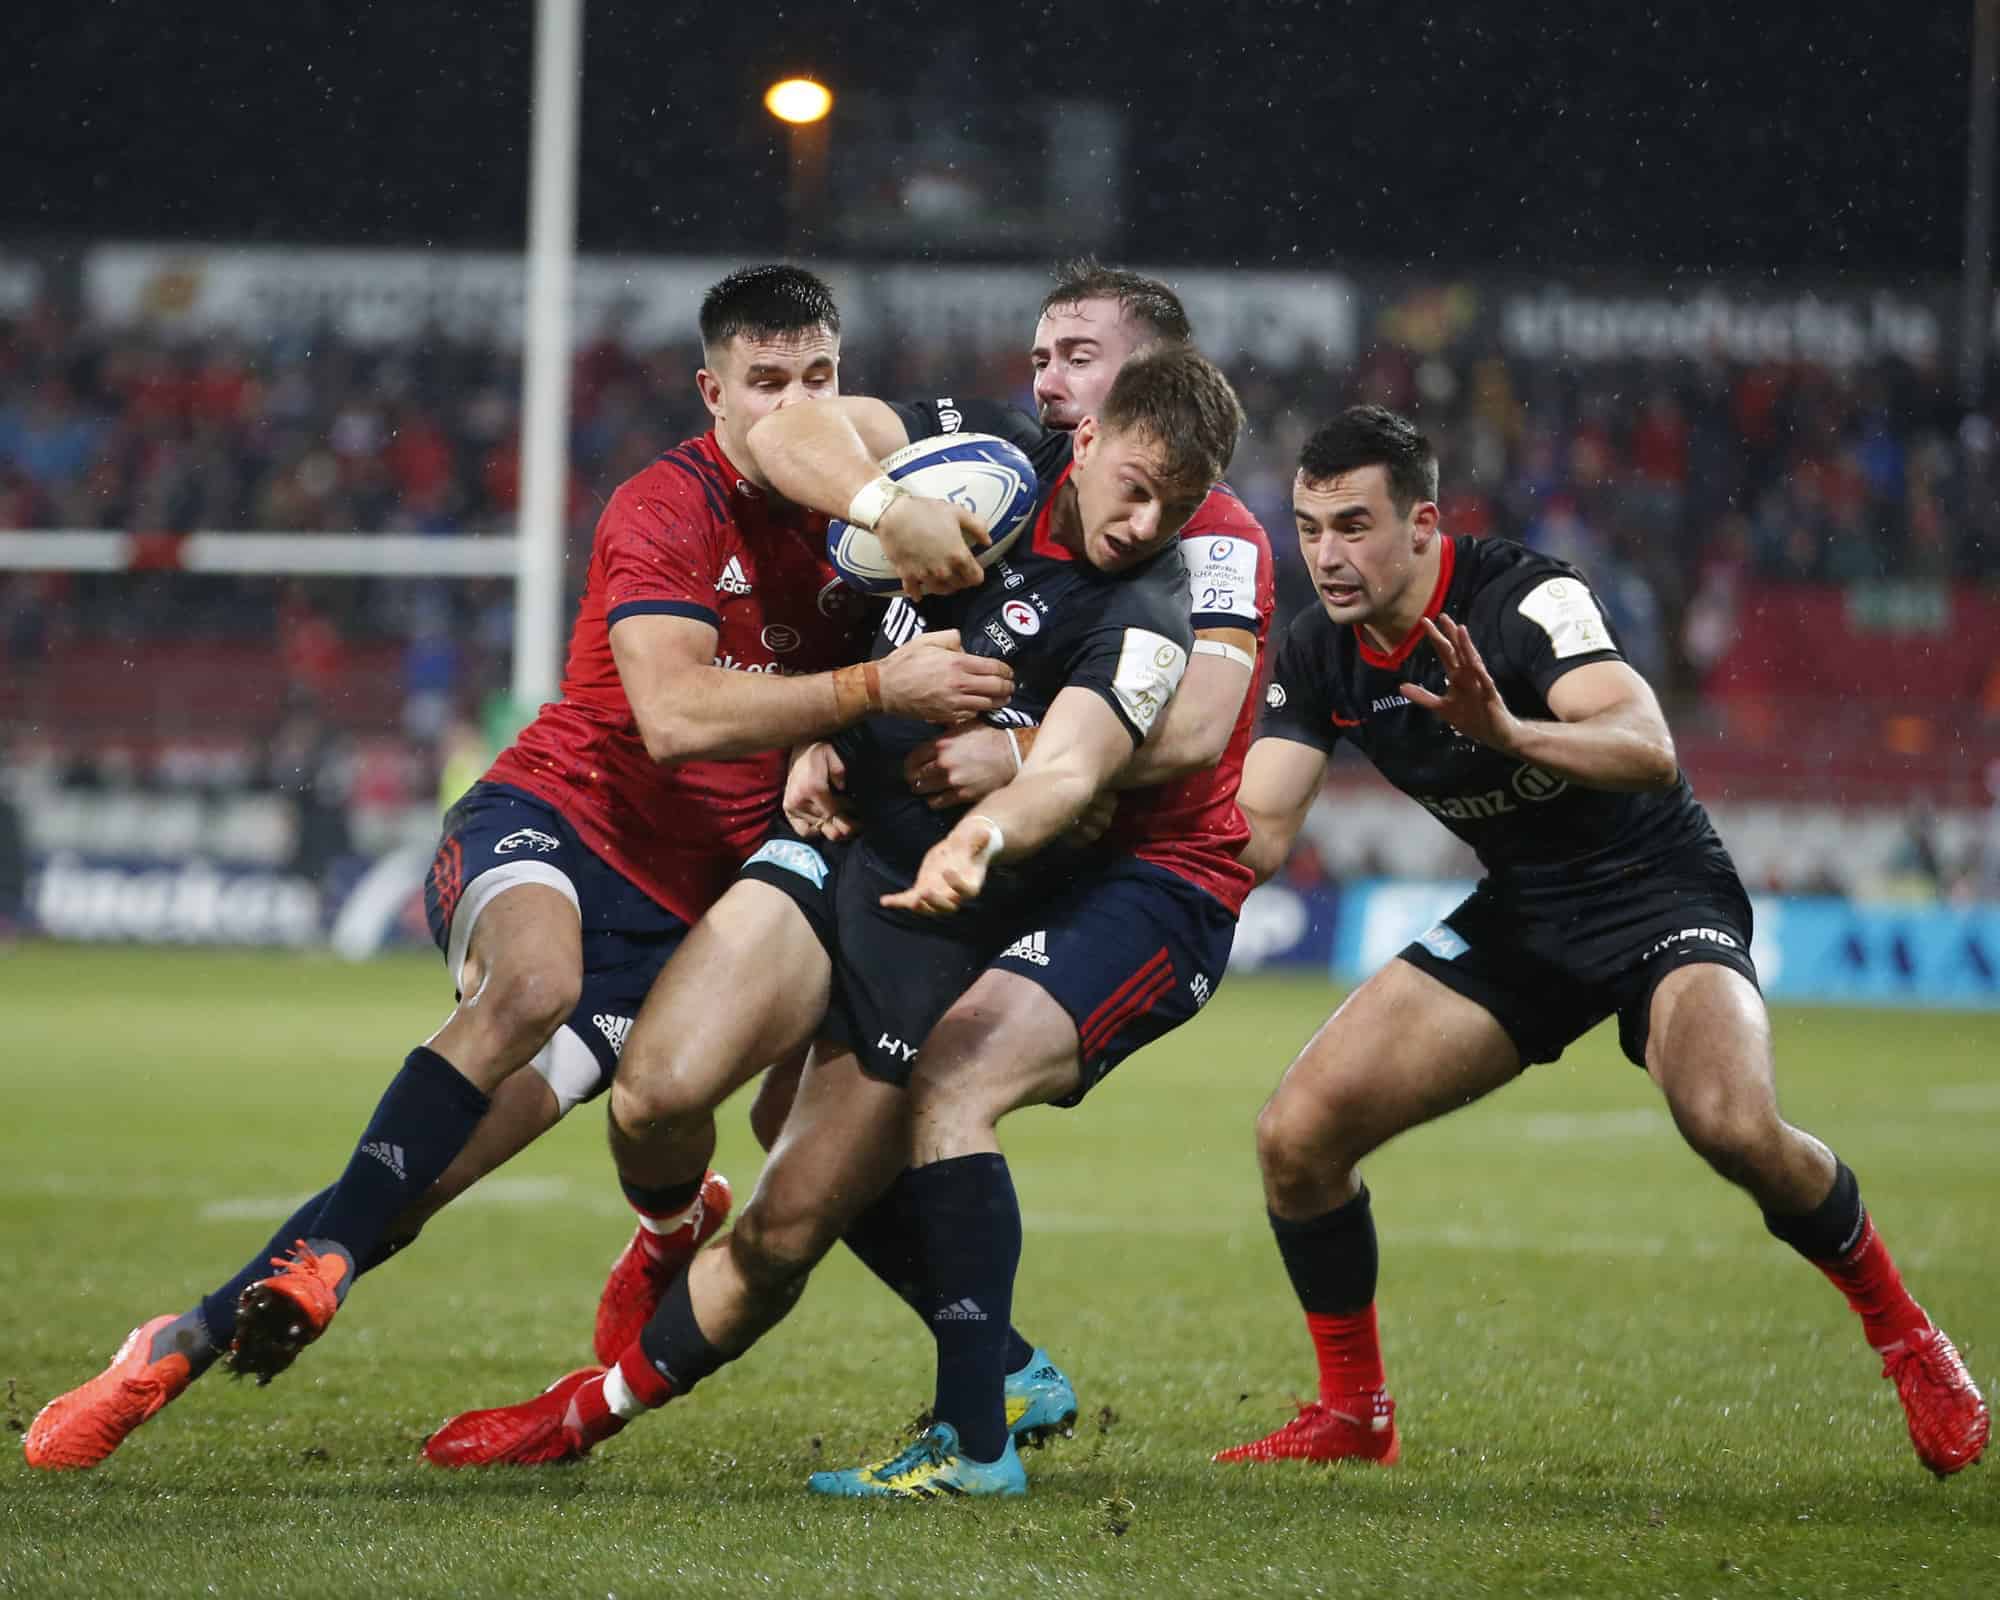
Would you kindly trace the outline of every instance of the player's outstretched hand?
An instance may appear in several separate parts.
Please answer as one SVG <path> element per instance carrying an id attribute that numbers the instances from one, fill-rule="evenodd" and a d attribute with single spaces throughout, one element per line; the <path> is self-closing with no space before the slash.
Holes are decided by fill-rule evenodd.
<path id="1" fill-rule="evenodd" d="M 972 513 L 952 502 L 907 493 L 894 500 L 877 521 L 875 532 L 884 554 L 903 581 L 903 592 L 912 599 L 974 587 L 983 580 L 984 570 L 972 553 L 991 544 L 990 535 Z"/>
<path id="2" fill-rule="evenodd" d="M 1012 696 L 1013 670 L 1003 662 L 965 653 L 958 629 L 922 633 L 878 662 L 884 711 L 917 720 L 949 725 L 968 721 L 979 714 L 1004 707 Z"/>
<path id="3" fill-rule="evenodd" d="M 1011 781 L 1021 767 L 1015 751 L 1025 758 L 1036 730 L 1031 728 L 1008 730 L 978 723 L 957 729 L 918 746 L 905 758 L 904 777 L 912 792 L 924 796 L 931 809 L 942 810 L 978 801 Z"/>
<path id="4" fill-rule="evenodd" d="M 948 835 L 928 851 L 910 888 L 881 898 L 882 906 L 928 916 L 947 916 L 978 896 L 983 889 L 994 841 L 990 823 L 976 815 L 963 818 Z"/>
<path id="5" fill-rule="evenodd" d="M 801 750 L 788 771 L 782 806 L 788 822 L 800 835 L 821 837 L 837 842 L 852 836 L 858 830 L 845 809 L 844 786 L 846 776 L 844 763 L 828 741 L 816 741 Z"/>
<path id="6" fill-rule="evenodd" d="M 1441 613 L 1435 621 L 1425 617 L 1421 623 L 1446 672 L 1446 687 L 1442 696 L 1408 681 L 1399 686 L 1403 695 L 1413 703 L 1433 711 L 1468 738 L 1497 749 L 1508 749 L 1515 720 L 1506 706 L 1467 629 Z"/>

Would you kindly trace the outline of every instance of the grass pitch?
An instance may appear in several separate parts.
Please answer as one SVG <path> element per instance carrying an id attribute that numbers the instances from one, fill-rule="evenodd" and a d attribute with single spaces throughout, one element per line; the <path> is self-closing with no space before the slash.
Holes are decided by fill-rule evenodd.
<path id="1" fill-rule="evenodd" d="M 1016 1318 L 1075 1378 L 1085 1410 L 1076 1437 L 1030 1457 L 1026 1501 L 880 1506 L 809 1498 L 805 1473 L 882 1453 L 930 1394 L 930 1344 L 917 1322 L 848 1259 L 829 1261 L 788 1323 L 748 1358 L 571 1469 L 445 1475 L 416 1457 L 423 1434 L 453 1410 L 522 1398 L 586 1358 L 595 1293 L 628 1228 L 589 1107 L 433 1225 L 420 1244 L 360 1286 L 326 1340 L 265 1391 L 211 1374 L 92 1473 L 48 1477 L 0 1462 L 0 1593 L 28 1595 L 987 1595 L 1992 1595 L 2000 1592 L 2000 1459 L 1938 1483 L 1915 1463 L 1896 1403 L 1835 1292 L 1764 1233 L 1752 1208 L 1689 1155 L 1607 1029 L 1490 1101 L 1407 1138 L 1369 1164 L 1383 1249 L 1382 1324 L 1406 1447 L 1399 1469 L 1214 1468 L 1209 1452 L 1274 1427 L 1312 1384 L 1311 1353 L 1261 1213 L 1250 1130 L 1257 1105 L 1334 997 L 1319 981 L 1235 979 L 1197 1023 L 1125 1066 L 1081 1111 L 1025 1113 L 1007 1131 L 1029 1229 Z M 184 1307 L 241 1263 L 295 1200 L 336 1173 L 383 1084 L 449 1002 L 436 963 L 28 946 L 0 955 L 0 1381 L 16 1432 L 46 1398 L 92 1374 L 142 1317 Z M 1992 1393 L 2000 1348 L 2000 1020 L 1794 1009 L 1775 1018 L 1786 1110 L 1842 1151 L 1911 1282 Z M 758 1157 L 734 1106 L 718 1162 L 747 1194 Z"/>

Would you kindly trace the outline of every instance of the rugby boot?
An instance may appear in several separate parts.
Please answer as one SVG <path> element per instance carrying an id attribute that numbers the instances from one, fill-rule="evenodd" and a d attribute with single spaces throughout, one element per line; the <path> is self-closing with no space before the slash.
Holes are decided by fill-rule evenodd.
<path id="1" fill-rule="evenodd" d="M 1297 1416 L 1267 1436 L 1218 1452 L 1212 1458 L 1216 1463 L 1291 1459 L 1330 1462 L 1353 1459 L 1394 1466 L 1400 1455 L 1400 1442 L 1394 1419 L 1394 1403 L 1385 1390 L 1300 1405 Z"/>
<path id="2" fill-rule="evenodd" d="M 949 1497 L 1026 1495 L 1028 1482 L 1011 1435 L 999 1459 L 989 1464 L 975 1461 L 961 1453 L 957 1432 L 949 1423 L 937 1422 L 894 1456 L 857 1468 L 812 1473 L 807 1484 L 812 1493 L 837 1497 L 921 1500 Z"/>
<path id="3" fill-rule="evenodd" d="M 355 1278 L 353 1259 L 339 1246 L 320 1253 L 301 1238 L 289 1254 L 271 1258 L 276 1274 L 248 1285 L 239 1296 L 235 1333 L 225 1360 L 237 1375 L 253 1375 L 262 1386 L 290 1366 L 302 1349 L 323 1334 Z"/>
<path id="4" fill-rule="evenodd" d="M 722 1174 L 707 1172 L 699 1192 L 678 1228 L 659 1234 L 641 1224 L 614 1263 L 599 1300 L 594 1331 L 594 1351 L 599 1361 L 609 1367 L 635 1339 L 651 1318 L 666 1290 L 701 1247 L 720 1230 L 730 1213 L 733 1198 L 730 1184 Z"/>
<path id="5" fill-rule="evenodd" d="M 53 1399 L 38 1412 L 23 1437 L 23 1452 L 29 1465 L 46 1471 L 92 1468 L 109 1456 L 128 1434 L 184 1391 L 194 1374 L 189 1359 L 168 1331 L 180 1318 L 165 1313 L 131 1330 L 106 1369 L 90 1381 Z"/>
<path id="6" fill-rule="evenodd" d="M 450 1468 L 496 1465 L 529 1466 L 559 1464 L 581 1459 L 595 1444 L 623 1429 L 625 1421 L 609 1411 L 603 1396 L 604 1368 L 588 1367 L 568 1373 L 535 1398 L 515 1405 L 465 1412 L 450 1419 L 425 1441 L 423 1454 L 434 1465 Z"/>
<path id="7" fill-rule="evenodd" d="M 1942 1330 L 1933 1325 L 1907 1333 L 1904 1338 L 1882 1349 L 1884 1377 L 1893 1382 L 1906 1416 L 1910 1437 L 1921 1462 L 1941 1478 L 1979 1460 L 1990 1437 L 1990 1414 L 1987 1405 L 1954 1346 Z"/>
<path id="8" fill-rule="evenodd" d="M 1005 1382 L 1005 1417 L 1013 1439 L 1022 1447 L 1042 1448 L 1051 1437 L 1071 1437 L 1078 1412 L 1076 1395 L 1072 1383 L 1039 1346 L 1020 1370 L 1007 1375 Z"/>

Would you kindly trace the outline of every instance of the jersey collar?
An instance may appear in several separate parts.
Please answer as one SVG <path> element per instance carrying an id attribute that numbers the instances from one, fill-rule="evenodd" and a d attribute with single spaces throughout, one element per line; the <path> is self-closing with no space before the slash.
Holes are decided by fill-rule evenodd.
<path id="1" fill-rule="evenodd" d="M 1370 666 L 1383 669 L 1399 669 L 1425 636 L 1421 619 L 1408 633 L 1392 652 L 1384 654 L 1372 646 L 1362 626 L 1352 625 L 1361 657 Z M 1437 580 L 1423 614 L 1423 619 L 1434 619 L 1441 611 L 1454 574 L 1455 566 L 1456 539 L 1448 535 L 1440 535 L 1442 542 Z"/>
<path id="2" fill-rule="evenodd" d="M 1035 524 L 1030 547 L 1035 554 L 1061 561 L 1074 561 L 1074 553 L 1054 540 L 1051 527 L 1053 507 L 1058 494 L 1069 479 L 1074 466 L 1073 462 L 1066 464 L 1051 486 Z"/>

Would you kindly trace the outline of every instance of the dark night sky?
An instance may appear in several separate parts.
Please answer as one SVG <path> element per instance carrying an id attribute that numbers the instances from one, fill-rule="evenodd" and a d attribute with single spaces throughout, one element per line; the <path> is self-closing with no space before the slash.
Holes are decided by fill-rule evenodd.
<path id="1" fill-rule="evenodd" d="M 813 67 L 839 86 L 927 94 L 940 115 L 973 96 L 1095 95 L 1127 109 L 1133 149 L 1122 254 L 1133 259 L 1286 266 L 1423 262 L 1955 272 L 1960 259 L 1971 0 L 1887 7 L 1876 0 L 1689 5 L 1407 4 L 1105 4 L 1092 0 L 1009 8 L 877 0 L 827 5 L 588 0 L 580 233 L 584 248 L 724 253 L 780 245 L 783 151 L 755 94 L 780 68 Z M 4 234 L 512 246 L 524 233 L 532 0 L 456 0 L 189 7 L 79 0 L 69 5 L 14 5 L 0 29 L 8 92 L 0 98 L 0 232 Z"/>

